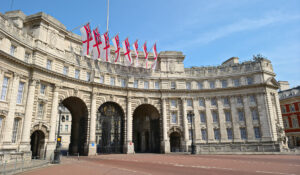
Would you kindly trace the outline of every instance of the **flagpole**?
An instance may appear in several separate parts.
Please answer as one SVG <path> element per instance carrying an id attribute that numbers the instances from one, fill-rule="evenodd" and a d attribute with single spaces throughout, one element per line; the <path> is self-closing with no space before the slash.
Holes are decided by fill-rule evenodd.
<path id="1" fill-rule="evenodd" d="M 108 28 L 109 22 L 109 0 L 108 0 L 107 11 L 107 33 L 108 31 L 108 30 L 109 26 Z"/>
<path id="2" fill-rule="evenodd" d="M 82 24 L 76 27 L 69 31 L 72 32 L 77 29 L 87 24 L 88 23 L 90 23 L 90 20 L 89 22 Z"/>

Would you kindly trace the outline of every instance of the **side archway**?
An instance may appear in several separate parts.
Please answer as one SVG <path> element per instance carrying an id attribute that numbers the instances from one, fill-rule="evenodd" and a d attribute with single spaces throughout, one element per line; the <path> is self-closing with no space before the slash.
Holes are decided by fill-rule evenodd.
<path id="1" fill-rule="evenodd" d="M 38 130 L 34 131 L 31 135 L 31 141 L 30 143 L 31 145 L 32 159 L 42 159 L 44 157 L 44 153 L 45 149 L 44 150 L 45 144 L 45 136 L 44 132 L 40 130 Z"/>

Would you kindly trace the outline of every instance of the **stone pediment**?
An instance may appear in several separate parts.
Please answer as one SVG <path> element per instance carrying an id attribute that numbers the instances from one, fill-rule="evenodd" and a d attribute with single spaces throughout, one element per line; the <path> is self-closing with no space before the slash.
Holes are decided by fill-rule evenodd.
<path id="1" fill-rule="evenodd" d="M 271 77 L 267 79 L 266 83 L 267 85 L 271 85 L 279 88 L 280 85 L 279 84 L 274 77 Z"/>

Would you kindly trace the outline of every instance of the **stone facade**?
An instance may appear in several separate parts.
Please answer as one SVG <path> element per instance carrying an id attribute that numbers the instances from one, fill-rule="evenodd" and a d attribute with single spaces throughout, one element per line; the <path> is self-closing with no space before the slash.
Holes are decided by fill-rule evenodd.
<path id="1" fill-rule="evenodd" d="M 0 88 L 1 92 L 0 109 L 1 124 L 0 155 L 1 159 L 9 160 L 16 156 L 29 158 L 33 153 L 41 157 L 51 158 L 55 149 L 58 115 L 58 105 L 60 101 L 72 114 L 72 125 L 69 149 L 70 153 L 78 153 L 86 155 L 94 155 L 97 151 L 96 136 L 103 138 L 101 144 L 122 146 L 121 152 L 125 153 L 142 152 L 157 152 L 167 153 L 171 151 L 189 151 L 191 143 L 191 131 L 193 133 L 198 153 L 261 151 L 281 151 L 281 139 L 283 135 L 279 131 L 283 126 L 277 90 L 278 86 L 270 61 L 262 58 L 240 63 L 237 57 L 231 58 L 219 66 L 211 67 L 200 67 L 184 68 L 183 61 L 185 57 L 181 52 L 165 51 L 159 53 L 157 68 L 154 71 L 140 67 L 130 67 L 124 66 L 124 56 L 122 52 L 120 63 L 114 64 L 101 61 L 94 61 L 87 57 L 80 56 L 81 48 L 80 36 L 70 32 L 56 19 L 44 13 L 39 13 L 27 16 L 20 11 L 14 11 L 0 14 Z M 118 123 L 112 120 L 116 111 L 119 111 Z M 191 111 L 195 114 L 193 122 L 186 115 Z M 97 115 L 113 116 L 104 121 Z M 145 65 L 141 52 L 140 64 Z M 149 58 L 150 66 L 154 56 L 150 54 Z M 138 125 L 145 124 L 144 130 Z M 96 127 L 97 123 L 101 125 L 100 129 Z M 104 105 L 102 113 L 100 109 Z M 107 126 L 111 129 L 106 130 Z"/>

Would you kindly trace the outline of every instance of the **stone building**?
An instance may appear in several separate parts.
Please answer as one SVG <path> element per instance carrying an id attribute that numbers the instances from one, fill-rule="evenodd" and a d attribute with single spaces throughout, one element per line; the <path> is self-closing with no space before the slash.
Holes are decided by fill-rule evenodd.
<path id="1" fill-rule="evenodd" d="M 283 81 L 279 81 L 280 85 L 279 97 L 280 101 L 284 127 L 286 135 L 288 138 L 288 144 L 290 148 L 300 147 L 300 86 L 298 86 L 294 88 L 289 88 L 289 86 L 288 82 Z"/>
<path id="2" fill-rule="evenodd" d="M 10 160 L 14 158 L 30 158 L 31 156 L 43 158 L 51 158 L 55 149 L 58 115 L 58 105 L 60 101 L 71 113 L 71 134 L 68 148 L 69 154 L 92 155 L 99 153 L 114 153 L 153 152 L 167 153 L 171 151 L 189 151 L 191 143 L 191 136 L 193 132 L 197 153 L 272 151 L 281 151 L 282 146 L 281 141 L 284 135 L 281 131 L 283 126 L 277 89 L 279 87 L 270 61 L 263 58 L 257 58 L 250 61 L 239 63 L 239 58 L 233 57 L 216 67 L 199 67 L 185 68 L 183 62 L 185 58 L 182 52 L 164 51 L 159 53 L 158 63 L 155 71 L 139 67 L 128 67 L 123 65 L 124 57 L 122 52 L 120 63 L 114 64 L 102 61 L 95 61 L 87 57 L 80 56 L 81 48 L 81 41 L 79 36 L 67 30 L 65 26 L 53 17 L 42 12 L 27 16 L 21 11 L 11 11 L 0 15 L 0 127 L 1 131 L 0 148 L 0 159 Z M 145 64 L 141 52 L 140 64 Z M 150 53 L 149 59 L 150 65 L 154 58 Z M 186 116 L 190 112 L 194 113 L 194 118 Z"/>

